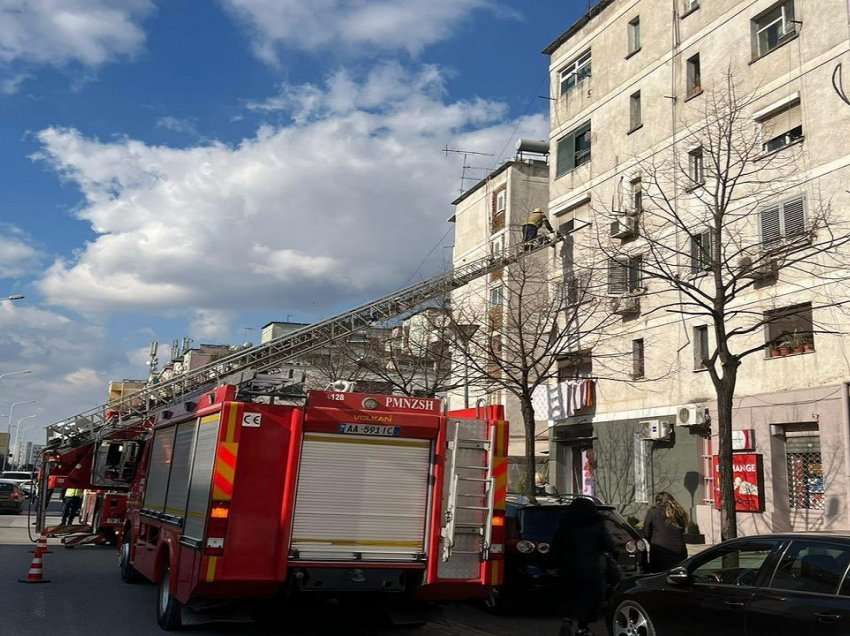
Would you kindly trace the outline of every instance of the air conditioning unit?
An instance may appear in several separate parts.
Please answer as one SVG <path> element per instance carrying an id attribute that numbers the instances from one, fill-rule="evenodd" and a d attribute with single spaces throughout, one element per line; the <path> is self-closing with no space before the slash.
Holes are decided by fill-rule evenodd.
<path id="1" fill-rule="evenodd" d="M 636 236 L 637 232 L 637 218 L 633 216 L 620 216 L 611 223 L 610 228 L 610 237 L 621 239 L 630 238 Z"/>
<path id="2" fill-rule="evenodd" d="M 775 278 L 778 274 L 778 265 L 775 259 L 769 259 L 763 260 L 755 266 L 752 258 L 745 256 L 738 260 L 737 264 L 740 275 L 745 278 L 749 278 L 755 281 Z"/>
<path id="3" fill-rule="evenodd" d="M 706 406 L 699 404 L 682 405 L 677 411 L 676 418 L 676 425 L 681 426 L 699 426 L 705 424 L 707 420 L 706 411 Z"/>
<path id="4" fill-rule="evenodd" d="M 626 296 L 612 297 L 609 302 L 611 312 L 618 315 L 630 315 L 640 313 L 640 299 L 634 295 L 628 295 Z"/>
<path id="5" fill-rule="evenodd" d="M 669 440 L 672 435 L 672 425 L 668 422 L 657 420 L 652 420 L 641 423 L 644 427 L 646 438 L 651 440 L 660 441 Z"/>

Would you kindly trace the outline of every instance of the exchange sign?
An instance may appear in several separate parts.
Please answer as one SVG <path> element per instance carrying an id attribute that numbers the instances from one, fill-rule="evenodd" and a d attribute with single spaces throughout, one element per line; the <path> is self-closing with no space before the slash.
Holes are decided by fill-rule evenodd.
<path id="1" fill-rule="evenodd" d="M 754 453 L 735 453 L 732 458 L 733 462 L 733 486 L 737 512 L 764 512 L 764 484 L 762 455 Z M 714 455 L 712 459 L 715 508 L 720 509 L 722 499 L 720 489 L 719 456 Z"/>

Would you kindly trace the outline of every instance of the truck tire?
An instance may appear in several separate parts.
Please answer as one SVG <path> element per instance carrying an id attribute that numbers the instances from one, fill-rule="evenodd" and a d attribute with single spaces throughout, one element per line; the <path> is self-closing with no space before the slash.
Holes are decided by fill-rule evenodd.
<path id="1" fill-rule="evenodd" d="M 128 529 L 124 534 L 119 552 L 119 561 L 120 575 L 123 582 L 132 584 L 140 581 L 142 577 L 132 565 L 130 556 L 131 540 L 131 533 Z"/>
<path id="2" fill-rule="evenodd" d="M 166 565 L 160 580 L 157 598 L 157 622 L 162 629 L 166 631 L 173 631 L 181 628 L 182 624 L 182 606 L 170 592 L 170 567 Z"/>

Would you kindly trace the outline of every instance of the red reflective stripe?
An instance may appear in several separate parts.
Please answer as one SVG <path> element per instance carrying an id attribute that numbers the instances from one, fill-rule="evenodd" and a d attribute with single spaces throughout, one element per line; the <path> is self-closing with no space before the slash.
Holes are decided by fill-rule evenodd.
<path id="1" fill-rule="evenodd" d="M 226 447 L 227 446 L 221 445 L 218 450 L 218 458 L 224 463 L 231 468 L 235 468 L 236 458 L 236 454 Z"/>
<path id="2" fill-rule="evenodd" d="M 224 494 L 228 496 L 232 496 L 233 492 L 233 484 L 229 481 L 224 478 L 220 473 L 216 473 L 214 479 L 214 483 L 215 487 L 219 488 Z"/>

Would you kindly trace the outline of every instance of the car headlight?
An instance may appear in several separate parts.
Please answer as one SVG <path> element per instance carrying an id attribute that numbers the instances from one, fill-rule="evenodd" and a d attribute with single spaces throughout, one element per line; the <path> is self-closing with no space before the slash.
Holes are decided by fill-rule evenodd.
<path id="1" fill-rule="evenodd" d="M 625 549 L 628 554 L 635 554 L 638 550 L 638 543 L 633 540 L 628 540 L 625 545 Z"/>
<path id="2" fill-rule="evenodd" d="M 537 545 L 537 551 L 541 554 L 548 554 L 550 551 L 550 544 L 543 542 L 542 542 Z"/>
<path id="3" fill-rule="evenodd" d="M 521 540 L 517 542 L 516 547 L 517 551 L 523 554 L 527 554 L 532 553 L 535 549 L 535 545 L 533 542 L 526 540 Z"/>
<path id="4" fill-rule="evenodd" d="M 648 552 L 649 550 L 649 544 L 647 540 L 645 539 L 641 539 L 637 541 L 637 547 L 638 551 L 644 552 Z"/>

